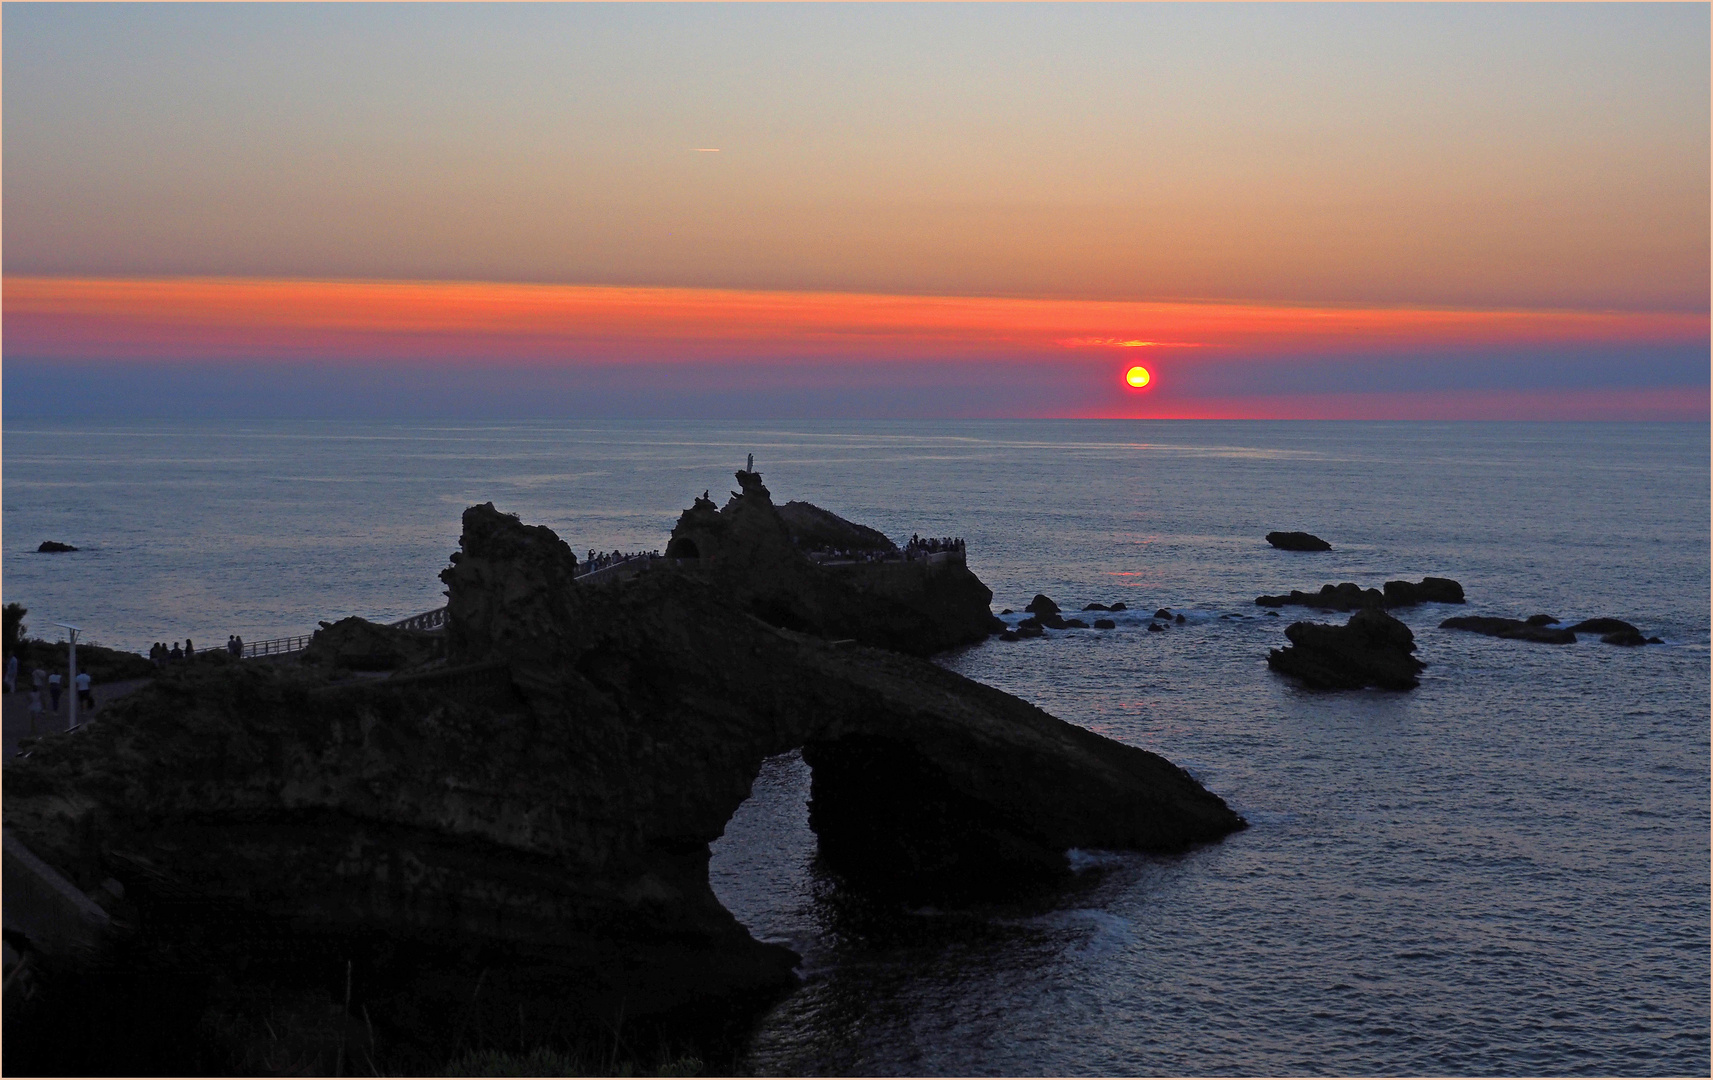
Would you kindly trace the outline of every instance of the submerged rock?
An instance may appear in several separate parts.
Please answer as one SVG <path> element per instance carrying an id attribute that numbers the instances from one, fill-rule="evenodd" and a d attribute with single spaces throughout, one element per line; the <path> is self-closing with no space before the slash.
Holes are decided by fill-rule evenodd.
<path id="1" fill-rule="evenodd" d="M 50 540 L 42 542 L 37 549 L 37 553 L 57 553 L 74 552 L 80 550 L 75 546 Z"/>
<path id="2" fill-rule="evenodd" d="M 1494 617 L 1467 616 L 1450 618 L 1439 624 L 1440 628 L 1462 630 L 1505 639 L 1554 644 L 1570 644 L 1577 640 L 1575 633 L 1570 630 L 1520 620 Z"/>
<path id="3" fill-rule="evenodd" d="M 1530 616 L 1525 620 L 1529 625 L 1538 626 L 1545 626 L 1557 624 L 1561 621 L 1557 618 L 1546 614 L 1536 614 Z"/>
<path id="4" fill-rule="evenodd" d="M 1110 609 L 1106 604 L 1095 602 L 1091 602 L 1082 609 L 1084 612 L 1095 611 L 1109 611 Z"/>
<path id="5" fill-rule="evenodd" d="M 1295 531 L 1285 532 L 1276 531 L 1266 534 L 1266 541 L 1275 548 L 1292 551 L 1315 552 L 1330 551 L 1333 545 L 1307 532 Z"/>
<path id="6" fill-rule="evenodd" d="M 1300 622 L 1289 625 L 1285 632 L 1292 645 L 1269 652 L 1268 666 L 1318 689 L 1356 689 L 1367 687 L 1401 690 L 1419 686 L 1418 674 L 1426 665 L 1411 654 L 1416 650 L 1412 632 L 1402 622 L 1378 609 L 1362 609 L 1353 614 L 1345 626 Z"/>
<path id="7" fill-rule="evenodd" d="M 1169 609 L 1163 608 L 1155 610 L 1153 617 L 1159 619 L 1172 619 L 1172 613 Z"/>
<path id="8" fill-rule="evenodd" d="M 1070 629 L 1084 629 L 1089 628 L 1089 624 L 1080 619 L 1074 618 L 1063 620 L 1061 628 Z"/>
<path id="9" fill-rule="evenodd" d="M 1116 624 L 1112 619 L 1103 618 L 1095 620 L 1092 626 L 1096 629 L 1112 629 L 1116 628 Z"/>

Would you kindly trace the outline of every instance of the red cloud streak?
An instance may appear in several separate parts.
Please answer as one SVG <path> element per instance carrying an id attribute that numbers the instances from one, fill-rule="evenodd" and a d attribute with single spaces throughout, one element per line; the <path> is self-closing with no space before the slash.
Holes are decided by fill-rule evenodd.
<path id="1" fill-rule="evenodd" d="M 1104 341 L 1128 363 L 1160 346 L 1194 344 L 1172 350 L 1179 362 L 1241 356 L 1407 351 L 1437 348 L 1623 344 L 1706 344 L 1710 323 L 1706 314 L 1273 306 L 1207 302 L 1126 302 L 489 283 L 214 279 L 91 279 L 6 277 L 3 306 L 6 353 L 34 359 L 216 362 L 300 358 L 355 363 L 437 362 L 550 365 L 652 361 L 887 361 L 1086 358 Z M 1137 340 L 1157 346 L 1121 347 Z"/>

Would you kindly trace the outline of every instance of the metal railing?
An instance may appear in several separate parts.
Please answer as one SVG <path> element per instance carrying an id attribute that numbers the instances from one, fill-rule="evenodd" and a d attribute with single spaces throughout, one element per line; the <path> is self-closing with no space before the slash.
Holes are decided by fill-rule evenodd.
<path id="1" fill-rule="evenodd" d="M 435 631 L 444 629 L 447 623 L 447 607 L 442 607 L 387 624 L 388 628 L 417 631 Z"/>
<path id="2" fill-rule="evenodd" d="M 242 655 L 247 658 L 251 657 L 274 656 L 297 652 L 307 647 L 314 635 L 301 635 L 258 642 L 245 642 Z"/>
<path id="3" fill-rule="evenodd" d="M 314 634 L 278 638 L 259 642 L 245 642 L 242 655 L 246 658 L 276 656 L 299 652 L 308 647 Z M 430 632 L 444 630 L 447 620 L 447 608 L 443 606 L 387 624 L 388 628 Z"/>

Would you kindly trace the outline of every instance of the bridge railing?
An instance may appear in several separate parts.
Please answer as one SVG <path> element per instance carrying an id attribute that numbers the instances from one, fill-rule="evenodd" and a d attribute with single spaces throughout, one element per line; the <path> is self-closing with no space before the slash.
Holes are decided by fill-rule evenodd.
<path id="1" fill-rule="evenodd" d="M 388 628 L 419 631 L 434 631 L 444 629 L 447 622 L 447 607 L 442 607 L 387 624 Z"/>

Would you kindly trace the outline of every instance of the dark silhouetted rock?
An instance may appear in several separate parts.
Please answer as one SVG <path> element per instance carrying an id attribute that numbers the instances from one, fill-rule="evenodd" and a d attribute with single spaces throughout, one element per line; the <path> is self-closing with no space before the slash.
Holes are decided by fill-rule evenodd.
<path id="1" fill-rule="evenodd" d="M 1111 605 L 1108 609 L 1110 611 L 1123 611 L 1128 609 L 1124 602 L 1118 602 Z"/>
<path id="2" fill-rule="evenodd" d="M 1651 636 L 1646 639 L 1646 644 L 1664 644 L 1664 640 L 1657 636 Z"/>
<path id="3" fill-rule="evenodd" d="M 1381 610 L 1369 608 L 1357 611 L 1344 626 L 1302 622 L 1290 624 L 1285 632 L 1292 645 L 1269 653 L 1268 664 L 1274 670 L 1299 679 L 1306 685 L 1319 689 L 1356 689 L 1367 687 L 1402 690 L 1419 686 L 1418 673 L 1426 666 L 1412 655 L 1416 647 L 1409 627 Z"/>
<path id="4" fill-rule="evenodd" d="M 1570 644 L 1577 640 L 1572 630 L 1532 624 L 1521 620 L 1493 617 L 1466 616 L 1450 618 L 1439 624 L 1442 629 L 1462 630 L 1499 638 L 1551 644 Z"/>
<path id="5" fill-rule="evenodd" d="M 43 541 L 37 549 L 38 553 L 55 553 L 74 552 L 80 550 L 75 546 L 54 541 Z"/>
<path id="6" fill-rule="evenodd" d="M 1093 626 L 1097 629 L 1115 629 L 1116 623 L 1110 619 L 1103 618 L 1095 620 Z"/>
<path id="7" fill-rule="evenodd" d="M 674 527 L 666 554 L 688 561 L 671 572 L 697 575 L 719 589 L 743 610 L 772 625 L 835 640 L 849 638 L 870 645 L 924 656 L 985 639 L 990 632 L 992 592 L 960 561 L 863 562 L 829 566 L 817 565 L 798 547 L 758 473 L 742 470 L 736 475 L 742 489 L 719 509 L 709 499 L 697 498 Z"/>
<path id="8" fill-rule="evenodd" d="M 1632 647 L 1645 645 L 1649 642 L 1637 631 L 1618 631 L 1601 636 L 1601 641 L 1607 644 Z"/>
<path id="9" fill-rule="evenodd" d="M 1461 604 L 1465 602 L 1462 587 L 1458 582 L 1446 578 L 1425 577 L 1419 584 L 1400 580 L 1386 582 L 1383 589 L 1365 589 L 1352 582 L 1324 585 L 1317 593 L 1305 593 L 1294 589 L 1290 594 L 1257 597 L 1256 603 L 1262 607 L 1304 606 L 1322 610 L 1345 611 L 1406 607 L 1429 602 Z"/>
<path id="10" fill-rule="evenodd" d="M 1284 550 L 1310 552 L 1330 551 L 1332 546 L 1327 542 L 1309 533 L 1297 531 L 1285 532 L 1275 531 L 1267 533 L 1266 540 L 1271 546 Z"/>
<path id="11" fill-rule="evenodd" d="M 452 1041 L 477 999 L 506 1024 L 528 1010 L 597 1025 L 623 1013 L 625 1030 L 645 1039 L 650 1017 L 721 1015 L 740 1031 L 794 982 L 792 951 L 756 941 L 719 903 L 708 883 L 709 844 L 721 835 L 769 757 L 800 747 L 812 774 L 809 826 L 840 885 L 916 903 L 1010 895 L 1070 879 L 1068 847 L 1173 851 L 1216 840 L 1244 824 L 1222 801 L 1165 758 L 1112 741 L 917 657 L 783 628 L 752 613 L 748 580 L 687 566 L 579 588 L 572 551 L 551 531 L 484 506 L 466 510 L 459 556 L 442 575 L 448 598 L 447 660 L 382 679 L 336 679 L 326 666 L 252 663 L 178 666 L 105 708 L 100 724 L 37 741 L 29 758 L 7 762 L 3 806 L 7 832 L 87 893 L 114 879 L 130 907 L 114 912 L 145 956 L 219 975 L 198 989 L 265 980 L 288 959 L 310 986 L 355 963 L 358 1007 L 395 1041 Z M 727 547 L 715 561 L 756 540 L 731 520 Z M 375 628 L 352 624 L 327 640 L 372 638 Z"/>
<path id="12" fill-rule="evenodd" d="M 1385 582 L 1383 588 L 1386 608 L 1395 608 L 1413 606 L 1423 603 L 1465 604 L 1465 597 L 1461 584 L 1451 579 L 1425 576 L 1419 584 L 1401 580 Z"/>
<path id="13" fill-rule="evenodd" d="M 850 521 L 836 514 L 804 501 L 790 501 L 777 508 L 795 546 L 805 550 L 832 549 L 849 551 L 894 552 L 898 550 L 895 543 L 877 530 Z"/>
<path id="14" fill-rule="evenodd" d="M 1055 614 L 1061 611 L 1060 607 L 1050 598 L 1042 594 L 1037 594 L 1024 610 L 1038 615 L 1043 614 Z"/>
<path id="15" fill-rule="evenodd" d="M 1057 612 L 1038 614 L 1036 617 L 1042 626 L 1052 629 L 1066 629 L 1070 624 Z"/>
<path id="16" fill-rule="evenodd" d="M 1016 632 L 1020 637 L 1043 637 L 1045 632 L 1041 625 L 1037 622 L 1031 623 L 1027 622 L 1018 624 Z"/>
<path id="17" fill-rule="evenodd" d="M 1096 602 L 1091 602 L 1085 606 L 1082 610 L 1086 612 L 1093 611 L 1106 611 L 1110 610 L 1108 606 L 1102 603 Z"/>
<path id="18" fill-rule="evenodd" d="M 1172 619 L 1172 614 L 1169 609 L 1163 608 L 1155 610 L 1153 617 L 1159 619 Z"/>
<path id="19" fill-rule="evenodd" d="M 1001 611 L 1000 615 L 1009 615 L 1014 614 L 1014 609 L 1006 608 Z"/>
<path id="20" fill-rule="evenodd" d="M 1009 629 L 1008 625 L 1001 619 L 997 617 L 990 617 L 990 621 L 988 624 L 989 632 L 995 634 L 1002 633 Z"/>
<path id="21" fill-rule="evenodd" d="M 1600 634 L 1625 632 L 1639 633 L 1638 628 L 1628 622 L 1614 618 L 1595 618 L 1582 621 L 1568 628 L 1572 631 Z"/>
<path id="22" fill-rule="evenodd" d="M 1306 593 L 1296 590 L 1284 595 L 1265 595 L 1257 597 L 1256 604 L 1264 607 L 1301 606 L 1337 611 L 1350 611 L 1365 608 L 1381 609 L 1385 606 L 1385 595 L 1378 589 L 1363 589 L 1355 583 L 1346 582 L 1335 586 L 1330 584 L 1323 586 L 1318 593 Z"/>
<path id="23" fill-rule="evenodd" d="M 1000 640 L 1008 642 L 1014 642 L 1020 640 L 1020 636 L 1018 632 L 1012 630 L 1008 630 L 998 635 Z"/>
<path id="24" fill-rule="evenodd" d="M 1185 623 L 1187 621 L 1185 615 L 1181 613 L 1174 615 L 1174 622 L 1181 624 Z M 1272 614 L 1276 614 L 1276 612 Z"/>
<path id="25" fill-rule="evenodd" d="M 1545 626 L 1557 624 L 1560 620 L 1555 617 L 1545 614 L 1536 614 L 1529 617 L 1525 620 L 1529 625 L 1538 626 Z"/>
<path id="26" fill-rule="evenodd" d="M 1089 628 L 1089 624 L 1080 619 L 1074 618 L 1063 620 L 1062 628 L 1069 629 L 1084 629 Z"/>
<path id="27" fill-rule="evenodd" d="M 444 656 L 446 640 L 443 634 L 398 629 L 378 624 L 356 617 L 351 617 L 332 623 L 322 622 L 322 628 L 314 634 L 302 657 L 304 662 L 324 664 L 356 670 L 381 671 L 419 666 Z"/>
<path id="28" fill-rule="evenodd" d="M 1147 627 L 1147 630 L 1151 632 L 1164 632 L 1165 627 L 1155 622 L 1150 622 Z"/>

